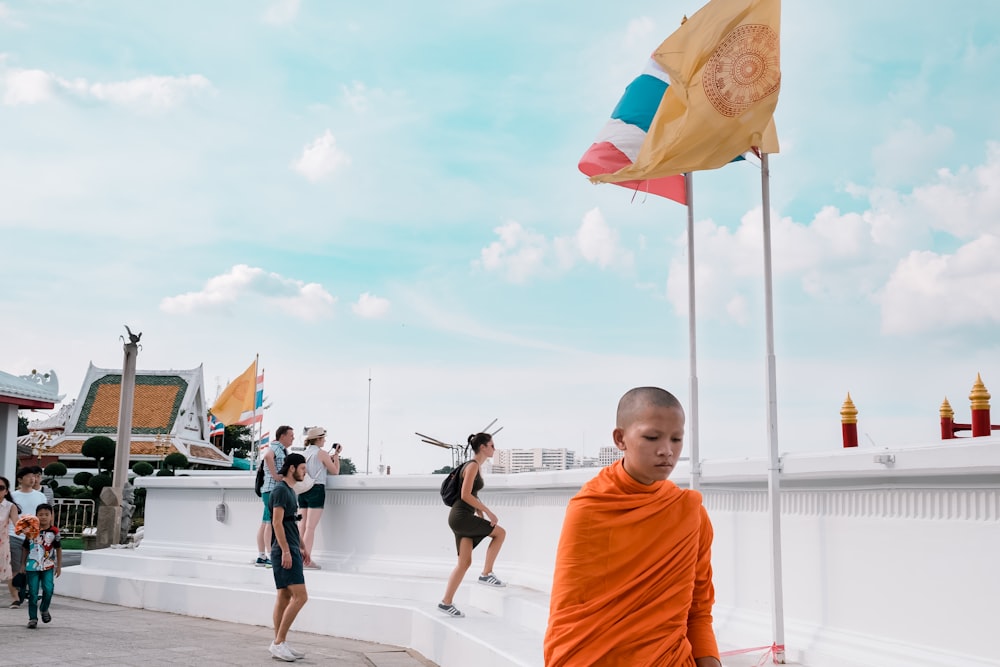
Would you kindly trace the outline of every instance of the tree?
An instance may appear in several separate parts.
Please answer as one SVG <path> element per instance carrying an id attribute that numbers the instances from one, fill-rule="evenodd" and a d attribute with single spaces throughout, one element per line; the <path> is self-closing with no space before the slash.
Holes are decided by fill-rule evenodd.
<path id="1" fill-rule="evenodd" d="M 58 483 L 55 479 L 55 477 L 61 477 L 67 474 L 68 469 L 66 465 L 57 461 L 49 464 L 45 467 L 43 473 L 45 476 L 41 483 L 49 486 L 54 489 L 58 487 Z"/>
<path id="2" fill-rule="evenodd" d="M 441 468 L 434 470 L 431 474 L 446 474 L 450 473 L 453 469 L 451 465 L 446 465 Z"/>
<path id="3" fill-rule="evenodd" d="M 113 481 L 112 477 L 107 474 L 101 473 L 90 478 L 88 485 L 92 490 L 92 496 L 95 500 L 99 500 L 102 489 L 112 485 Z"/>
<path id="4" fill-rule="evenodd" d="M 88 439 L 82 444 L 81 452 L 84 456 L 95 459 L 97 463 L 98 474 L 105 470 L 110 470 L 112 466 L 115 453 L 116 444 L 114 440 L 106 436 L 98 435 Z"/>
<path id="5" fill-rule="evenodd" d="M 225 426 L 222 447 L 223 452 L 227 454 L 232 454 L 240 458 L 249 458 L 249 453 L 252 449 L 253 437 L 253 432 L 251 426 L 239 425 Z"/>
<path id="6" fill-rule="evenodd" d="M 179 452 L 173 452 L 165 457 L 163 461 L 164 465 L 169 467 L 173 473 L 178 468 L 187 468 L 189 464 L 187 457 L 183 454 Z"/>
<path id="7" fill-rule="evenodd" d="M 137 476 L 142 476 L 142 477 L 151 475 L 154 471 L 153 465 L 146 461 L 139 461 L 133 465 L 132 470 Z"/>
<path id="8" fill-rule="evenodd" d="M 340 475 L 349 475 L 356 474 L 357 470 L 350 458 L 345 457 L 341 457 L 340 462 Z"/>
<path id="9" fill-rule="evenodd" d="M 90 479 L 95 475 L 87 471 L 83 471 L 76 473 L 73 479 L 74 484 L 76 485 L 85 487 L 88 486 Z"/>
<path id="10" fill-rule="evenodd" d="M 22 416 L 18 415 L 17 437 L 28 435 L 29 431 L 28 426 L 28 421 L 27 417 Z"/>

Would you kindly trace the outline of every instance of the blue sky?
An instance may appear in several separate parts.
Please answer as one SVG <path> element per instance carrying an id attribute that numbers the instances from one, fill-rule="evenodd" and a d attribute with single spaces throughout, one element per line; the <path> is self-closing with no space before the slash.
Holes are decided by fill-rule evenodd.
<path id="1" fill-rule="evenodd" d="M 144 333 L 139 368 L 204 368 L 209 393 L 243 370 L 259 352 L 270 402 L 264 426 L 325 424 L 364 470 L 366 449 L 399 472 L 426 472 L 448 462 L 447 453 L 418 443 L 414 430 L 455 442 L 499 416 L 498 447 L 566 446 L 591 455 L 609 442 L 617 398 L 632 385 L 661 384 L 688 402 L 685 208 L 586 181 L 575 165 L 648 55 L 700 2 L 550 3 L 507 1 L 410 3 L 13 1 L 0 2 L 0 217 L 2 302 L 7 315 L 0 369 L 18 374 L 55 368 L 68 400 L 77 396 L 88 363 L 118 367 L 123 322 Z M 959 420 L 968 420 L 968 393 L 978 371 L 995 394 L 1000 388 L 1000 108 L 997 101 L 1000 11 L 988 0 L 938 5 L 891 1 L 785 2 L 782 19 L 782 86 L 776 119 L 782 151 L 771 159 L 780 450 L 819 451 L 839 448 L 839 407 L 849 390 L 857 405 L 864 446 L 934 441 L 939 403 L 947 394 Z M 695 175 L 701 448 L 706 459 L 758 457 L 766 452 L 759 170 L 745 163 Z"/>

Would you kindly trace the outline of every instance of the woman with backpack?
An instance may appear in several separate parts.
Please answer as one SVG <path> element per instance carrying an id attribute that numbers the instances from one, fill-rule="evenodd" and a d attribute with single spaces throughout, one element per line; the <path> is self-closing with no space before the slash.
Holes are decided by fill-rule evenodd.
<path id="1" fill-rule="evenodd" d="M 298 495 L 298 504 L 302 518 L 302 543 L 310 557 L 304 564 L 305 569 L 322 569 L 311 558 L 316 531 L 324 508 L 326 496 L 326 483 L 328 474 L 339 475 L 341 445 L 336 443 L 329 454 L 323 447 L 326 440 L 326 429 L 322 427 L 310 427 L 305 432 L 305 456 L 307 474 L 312 483 L 308 489 Z"/>
<path id="2" fill-rule="evenodd" d="M 453 598 L 468 569 L 471 565 L 473 549 L 486 537 L 490 537 L 491 541 L 487 549 L 483 570 L 478 579 L 480 584 L 493 587 L 503 587 L 507 585 L 493 574 L 493 566 L 506 536 L 506 531 L 498 525 L 498 517 L 477 497 L 484 484 L 480 471 L 483 463 L 494 455 L 495 447 L 491 434 L 479 433 L 468 436 L 468 445 L 474 453 L 473 459 L 461 465 L 461 494 L 450 510 L 448 522 L 455 536 L 458 561 L 449 578 L 444 596 L 437 608 L 443 613 L 453 617 L 464 617 L 463 613 L 453 605 Z"/>

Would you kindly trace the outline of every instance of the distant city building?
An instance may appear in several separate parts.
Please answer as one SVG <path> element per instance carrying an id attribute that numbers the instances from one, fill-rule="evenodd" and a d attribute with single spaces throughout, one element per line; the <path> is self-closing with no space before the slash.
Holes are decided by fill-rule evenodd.
<path id="1" fill-rule="evenodd" d="M 555 449 L 543 448 L 535 448 L 531 449 L 509 449 L 496 451 L 493 460 L 492 472 L 499 474 L 509 474 L 547 470 L 565 470 L 576 466 L 576 452 L 563 448 Z"/>
<path id="2" fill-rule="evenodd" d="M 616 461 L 623 458 L 624 452 L 616 447 L 610 446 L 604 446 L 599 449 L 599 466 L 604 467 L 610 465 Z"/>

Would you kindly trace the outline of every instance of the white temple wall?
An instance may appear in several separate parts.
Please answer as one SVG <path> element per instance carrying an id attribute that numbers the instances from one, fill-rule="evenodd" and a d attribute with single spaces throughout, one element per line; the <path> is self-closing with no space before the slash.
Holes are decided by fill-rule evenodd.
<path id="1" fill-rule="evenodd" d="M 787 455 L 783 458 L 782 543 L 785 619 L 789 649 L 810 667 L 833 665 L 999 664 L 992 628 L 999 616 L 1000 581 L 995 558 L 1000 552 L 1000 438 L 981 438 L 911 448 L 846 450 L 822 455 Z M 455 563 L 454 541 L 438 491 L 442 476 L 385 477 L 346 476 L 329 479 L 327 504 L 313 554 L 326 568 L 351 572 L 446 576 Z M 771 590 L 765 461 L 705 462 L 702 492 L 715 528 L 713 559 L 716 593 L 716 627 L 727 645 L 748 646 L 770 644 Z M 262 505 L 252 491 L 252 477 L 147 478 L 146 536 L 142 547 L 179 551 L 202 550 L 252 561 Z M 482 497 L 509 533 L 495 570 L 513 584 L 548 592 L 565 503 L 597 469 L 487 476 Z M 225 523 L 216 522 L 216 506 L 224 497 L 230 513 Z M 687 468 L 675 471 L 676 482 L 685 483 Z M 481 565 L 485 548 L 475 553 L 473 568 Z"/>

